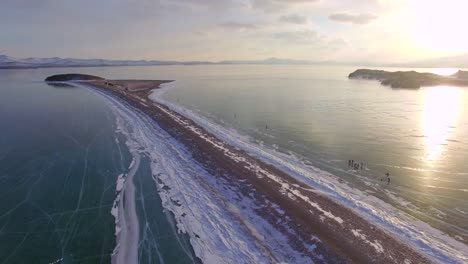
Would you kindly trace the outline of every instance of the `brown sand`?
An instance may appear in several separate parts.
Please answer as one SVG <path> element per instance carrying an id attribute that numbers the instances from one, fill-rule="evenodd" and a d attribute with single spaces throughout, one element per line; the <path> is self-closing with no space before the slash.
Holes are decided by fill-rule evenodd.
<path id="1" fill-rule="evenodd" d="M 109 92 L 147 114 L 158 123 L 161 127 L 191 150 L 193 157 L 217 177 L 223 177 L 234 183 L 244 182 L 240 188 L 243 194 L 247 194 L 255 188 L 255 198 L 265 204 L 269 201 L 279 205 L 288 217 L 281 216 L 278 212 L 267 206 L 258 211 L 261 215 L 280 230 L 290 227 L 297 234 L 288 236 L 291 245 L 311 258 L 315 263 L 404 263 L 409 260 L 413 263 L 431 263 L 428 259 L 407 245 L 397 240 L 353 211 L 333 200 L 320 194 L 310 187 L 275 167 L 259 160 L 238 149 L 223 142 L 190 120 L 170 110 L 165 106 L 151 101 L 148 97 L 151 90 L 168 81 L 154 81 L 108 80 L 88 82 L 87 84 L 99 89 Z M 313 253 L 306 247 L 306 243 L 318 245 Z M 321 254 L 325 260 L 317 258 L 317 253 Z M 234 158 L 239 156 L 245 158 L 241 160 Z M 289 185 L 287 189 L 283 188 L 285 184 Z M 285 221 L 276 222 L 280 218 Z M 197 133 L 192 130 L 195 126 Z"/>

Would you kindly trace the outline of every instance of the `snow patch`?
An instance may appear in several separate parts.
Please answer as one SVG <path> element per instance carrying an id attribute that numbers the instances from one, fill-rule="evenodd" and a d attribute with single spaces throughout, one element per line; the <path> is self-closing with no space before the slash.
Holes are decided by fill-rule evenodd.
<path id="1" fill-rule="evenodd" d="M 374 240 L 374 242 L 369 241 L 364 234 L 361 233 L 362 230 L 357 229 L 352 229 L 351 231 L 355 237 L 357 237 L 364 241 L 366 243 L 370 245 L 375 249 L 377 253 L 383 253 L 384 251 L 384 249 L 380 242 L 378 240 Z"/>

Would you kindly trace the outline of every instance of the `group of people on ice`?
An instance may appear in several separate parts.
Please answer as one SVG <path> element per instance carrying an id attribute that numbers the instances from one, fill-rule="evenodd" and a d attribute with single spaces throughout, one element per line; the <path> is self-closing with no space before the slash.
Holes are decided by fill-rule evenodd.
<path id="1" fill-rule="evenodd" d="M 348 167 L 353 169 L 354 170 L 363 170 L 364 166 L 364 163 L 362 162 L 356 162 L 353 160 L 348 160 Z M 386 184 L 389 185 L 391 180 L 390 179 L 390 173 L 388 172 L 384 175 L 387 177 L 381 178 L 382 183 L 384 180 L 388 183 Z"/>
<path id="2" fill-rule="evenodd" d="M 348 167 L 353 168 L 351 169 L 357 170 L 361 169 L 362 170 L 364 166 L 363 162 L 362 161 L 359 165 L 359 162 L 354 163 L 356 162 L 353 160 L 348 160 Z"/>

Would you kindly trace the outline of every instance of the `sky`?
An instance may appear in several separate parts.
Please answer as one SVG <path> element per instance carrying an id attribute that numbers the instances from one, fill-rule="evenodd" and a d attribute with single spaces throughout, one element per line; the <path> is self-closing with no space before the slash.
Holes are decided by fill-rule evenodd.
<path id="1" fill-rule="evenodd" d="M 215 61 L 224 60 L 253 60 L 273 57 L 305 60 L 351 62 L 407 62 L 468 53 L 468 35 L 465 27 L 468 23 L 468 0 L 462 0 L 159 0 L 0 0 L 0 54 L 16 57 L 56 57 L 123 59 L 150 59 L 186 61 L 193 60 Z"/>

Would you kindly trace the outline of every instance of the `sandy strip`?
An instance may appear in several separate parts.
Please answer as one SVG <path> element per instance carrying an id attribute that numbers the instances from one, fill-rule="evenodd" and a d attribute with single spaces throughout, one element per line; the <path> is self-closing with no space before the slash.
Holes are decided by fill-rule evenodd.
<path id="1" fill-rule="evenodd" d="M 220 140 L 190 120 L 172 111 L 163 105 L 148 100 L 148 96 L 151 89 L 167 81 L 124 81 L 91 82 L 86 84 L 111 93 L 146 113 L 171 135 L 191 150 L 195 159 L 220 177 L 244 181 L 247 189 L 254 189 L 257 195 L 279 206 L 287 215 L 293 219 L 289 227 L 295 230 L 301 237 L 302 241 L 312 243 L 317 236 L 326 246 L 319 250 L 324 258 L 334 262 L 351 263 L 430 263 L 429 259 L 402 243 L 356 214 L 351 210 L 324 196 L 284 172 L 249 155 L 243 151 L 235 148 Z M 305 247 L 301 249 L 301 243 L 291 236 L 291 243 L 307 254 Z M 274 221 L 275 217 L 268 208 L 263 210 L 265 218 L 269 218 Z"/>

